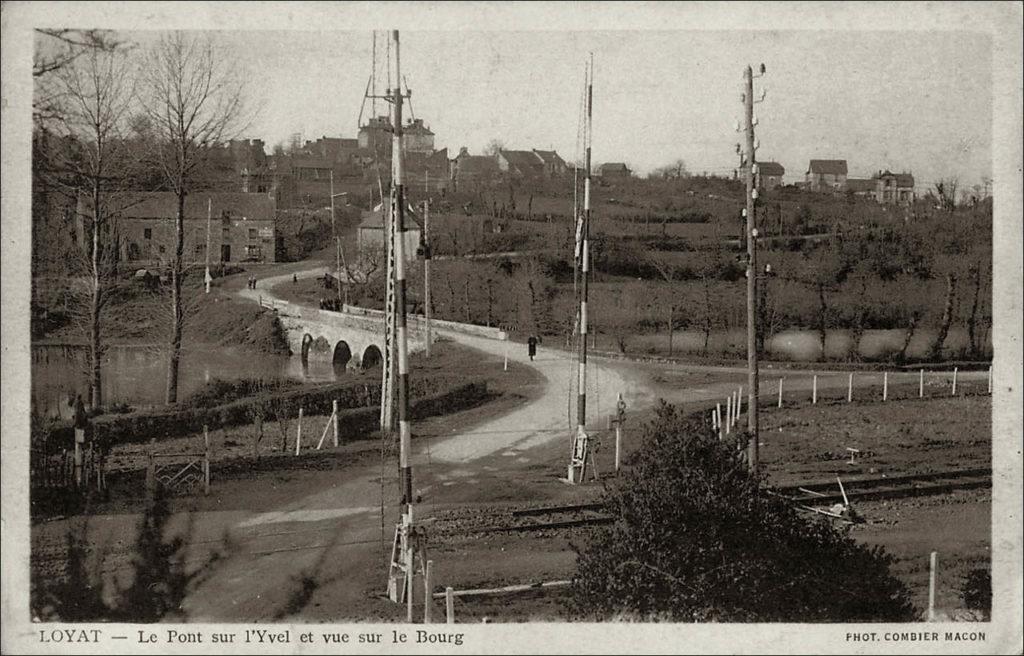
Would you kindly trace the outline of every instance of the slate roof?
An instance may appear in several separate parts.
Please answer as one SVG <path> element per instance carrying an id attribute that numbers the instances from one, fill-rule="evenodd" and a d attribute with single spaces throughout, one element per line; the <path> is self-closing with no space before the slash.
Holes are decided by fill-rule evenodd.
<path id="1" fill-rule="evenodd" d="M 629 170 L 625 163 L 611 162 L 613 163 L 606 163 L 601 165 L 600 170 L 602 174 L 610 172 L 624 172 L 628 174 Z"/>
<path id="2" fill-rule="evenodd" d="M 905 188 L 908 187 L 914 187 L 915 183 L 913 175 L 909 173 L 893 173 L 888 170 L 875 175 L 874 178 L 879 179 L 891 177 L 895 177 L 897 187 Z"/>
<path id="3" fill-rule="evenodd" d="M 847 178 L 847 190 L 854 192 L 874 192 L 876 189 L 876 183 L 875 179 L 863 179 Z"/>
<path id="4" fill-rule="evenodd" d="M 511 169 L 513 167 L 521 173 L 527 174 L 532 173 L 541 173 L 543 169 L 543 161 L 534 151 L 500 150 L 500 154 L 509 164 Z"/>
<path id="5" fill-rule="evenodd" d="M 771 161 L 767 162 L 757 162 L 758 173 L 763 176 L 783 176 L 785 173 L 785 168 L 779 163 Z"/>
<path id="6" fill-rule="evenodd" d="M 212 199 L 211 217 L 218 220 L 226 210 L 231 216 L 254 220 L 274 221 L 276 206 L 275 199 L 266 194 L 231 192 L 196 192 L 185 197 L 185 220 L 207 220 L 208 204 Z M 177 196 L 172 192 L 123 192 L 108 195 L 111 207 L 122 208 L 121 215 L 125 218 L 148 219 L 170 219 L 176 217 L 177 207 Z"/>
<path id="7" fill-rule="evenodd" d="M 814 174 L 846 175 L 848 171 L 846 160 L 825 160 L 811 159 L 808 172 Z"/>

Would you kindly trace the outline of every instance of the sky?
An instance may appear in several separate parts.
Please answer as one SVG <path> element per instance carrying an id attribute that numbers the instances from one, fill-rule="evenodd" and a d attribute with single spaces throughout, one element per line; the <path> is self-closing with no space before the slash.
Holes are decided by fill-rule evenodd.
<path id="1" fill-rule="evenodd" d="M 851 177 L 867 177 L 881 169 L 913 172 L 919 188 L 953 175 L 969 186 L 991 175 L 992 62 L 990 36 L 980 32 L 862 31 L 430 31 L 404 30 L 401 34 L 401 71 L 412 93 L 412 111 L 436 132 L 436 148 L 447 147 L 452 157 L 463 145 L 476 155 L 494 138 L 510 149 L 555 149 L 567 160 L 577 159 L 579 118 L 585 63 L 594 54 L 593 161 L 624 161 L 640 174 L 682 157 L 691 172 L 730 174 L 737 161 L 735 123 L 742 117 L 741 92 L 744 66 L 766 64 L 766 76 L 755 80 L 755 97 L 765 87 L 767 99 L 756 107 L 759 160 L 783 163 L 789 183 L 803 178 L 809 159 L 847 159 Z M 216 41 L 245 67 L 256 117 L 244 136 L 265 139 L 268 149 L 299 131 L 305 140 L 327 135 L 354 137 L 372 64 L 372 31 L 272 31 L 213 31 Z M 157 33 L 132 32 L 130 36 L 145 46 Z M 378 61 L 378 92 L 386 85 L 386 65 Z M 377 32 L 379 60 L 385 59 L 385 32 Z M 363 120 L 372 112 L 367 100 Z"/>

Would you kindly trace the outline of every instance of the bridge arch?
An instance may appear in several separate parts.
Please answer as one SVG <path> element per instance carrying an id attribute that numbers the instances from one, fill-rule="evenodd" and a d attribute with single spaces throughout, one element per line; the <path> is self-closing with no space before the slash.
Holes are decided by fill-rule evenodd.
<path id="1" fill-rule="evenodd" d="M 339 340 L 334 347 L 332 358 L 332 364 L 335 375 L 344 374 L 347 369 L 347 366 L 352 358 L 352 352 L 348 343 L 343 340 Z"/>
<path id="2" fill-rule="evenodd" d="M 309 351 L 314 339 L 309 333 L 303 333 L 301 341 L 301 360 L 303 367 L 308 366 L 309 360 Z"/>
<path id="3" fill-rule="evenodd" d="M 364 370 L 373 368 L 381 364 L 383 359 L 383 355 L 380 349 L 376 345 L 372 344 L 367 346 L 362 355 L 360 366 Z"/>

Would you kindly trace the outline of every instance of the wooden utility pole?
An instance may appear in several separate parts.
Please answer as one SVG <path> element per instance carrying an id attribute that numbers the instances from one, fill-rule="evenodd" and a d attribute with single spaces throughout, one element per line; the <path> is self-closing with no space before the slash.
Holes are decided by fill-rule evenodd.
<path id="1" fill-rule="evenodd" d="M 743 98 L 745 113 L 745 157 L 744 166 L 746 174 L 745 240 L 747 245 L 747 339 L 748 361 L 748 431 L 749 435 L 748 454 L 748 461 L 751 471 L 757 472 L 759 465 L 759 411 L 757 397 L 759 386 L 759 377 L 757 345 L 757 284 L 758 276 L 756 243 L 757 233 L 755 219 L 755 204 L 758 194 L 756 177 L 756 150 L 754 128 L 756 124 L 753 113 L 753 80 L 754 76 L 752 68 L 748 65 L 744 72 L 744 91 Z M 761 64 L 761 74 L 764 75 L 764 65 Z"/>

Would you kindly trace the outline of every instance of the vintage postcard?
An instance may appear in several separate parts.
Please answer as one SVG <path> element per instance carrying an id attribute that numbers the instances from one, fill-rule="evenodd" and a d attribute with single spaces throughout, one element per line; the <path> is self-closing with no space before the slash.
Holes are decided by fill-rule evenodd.
<path id="1" fill-rule="evenodd" d="M 980 653 L 1022 652 L 1022 2 L 875 3 L 5 2 L 3 9 L 2 375 L 3 481 L 2 651 L 9 653 Z"/>

